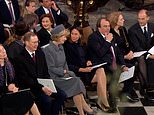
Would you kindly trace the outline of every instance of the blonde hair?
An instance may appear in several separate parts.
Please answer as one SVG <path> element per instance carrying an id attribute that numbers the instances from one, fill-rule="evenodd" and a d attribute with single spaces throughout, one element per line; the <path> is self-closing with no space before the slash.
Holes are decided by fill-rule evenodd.
<path id="1" fill-rule="evenodd" d="M 63 36 L 66 36 L 66 39 L 70 34 L 70 32 L 66 29 L 57 34 L 52 35 L 51 38 L 53 41 L 59 41 L 59 38 Z"/>
<path id="2" fill-rule="evenodd" d="M 115 28 L 116 24 L 117 26 L 118 19 L 120 15 L 123 15 L 122 12 L 118 11 L 114 11 L 116 12 L 113 12 L 107 15 L 107 19 L 109 20 L 111 27 L 111 28 Z"/>

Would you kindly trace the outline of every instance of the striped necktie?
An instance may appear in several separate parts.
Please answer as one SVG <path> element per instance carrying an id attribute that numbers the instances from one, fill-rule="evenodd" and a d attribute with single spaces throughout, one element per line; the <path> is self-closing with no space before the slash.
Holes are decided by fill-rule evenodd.
<path id="1" fill-rule="evenodd" d="M 117 69 L 116 59 L 113 47 L 112 45 L 110 48 L 110 50 L 112 53 L 112 69 L 115 70 Z"/>
<path id="2" fill-rule="evenodd" d="M 14 26 L 15 22 L 15 21 L 13 13 L 13 9 L 11 0 L 10 0 L 8 4 L 10 13 L 12 19 L 12 23 Z"/>
<path id="3" fill-rule="evenodd" d="M 35 54 L 34 53 L 30 54 L 32 55 L 32 58 L 34 62 L 36 61 Z"/>

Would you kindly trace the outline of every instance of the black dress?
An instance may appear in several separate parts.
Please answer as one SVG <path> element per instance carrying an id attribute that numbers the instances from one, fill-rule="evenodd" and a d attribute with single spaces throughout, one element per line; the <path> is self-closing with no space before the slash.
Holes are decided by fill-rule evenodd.
<path id="1" fill-rule="evenodd" d="M 88 56 L 86 54 L 86 47 L 82 45 L 79 43 L 72 43 L 68 41 L 66 41 L 64 45 L 64 48 L 67 62 L 69 69 L 75 73 L 76 75 L 76 76 L 80 77 L 84 84 L 86 85 L 90 85 L 91 83 L 91 81 L 95 73 L 95 71 L 89 72 L 79 72 L 79 68 L 84 68 L 86 67 L 86 63 L 88 59 Z"/>
<path id="2" fill-rule="evenodd" d="M 0 115 L 23 115 L 27 113 L 30 109 L 32 106 L 34 102 L 34 98 L 32 94 L 30 93 L 32 92 L 27 91 L 23 91 L 15 93 L 10 92 L 7 90 L 7 86 L 6 85 L 14 82 L 12 78 L 9 76 L 8 71 L 11 70 L 7 68 L 12 66 L 1 66 L 0 69 L 1 70 L 0 75 L 1 79 L 0 80 L 0 102 L 1 110 Z"/>

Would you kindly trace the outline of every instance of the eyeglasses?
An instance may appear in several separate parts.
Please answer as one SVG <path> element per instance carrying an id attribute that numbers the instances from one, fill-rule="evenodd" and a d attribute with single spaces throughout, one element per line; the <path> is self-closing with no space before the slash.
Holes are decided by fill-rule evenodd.
<path id="1" fill-rule="evenodd" d="M 29 41 L 33 44 L 37 44 L 41 41 L 33 41 L 35 42 Z"/>

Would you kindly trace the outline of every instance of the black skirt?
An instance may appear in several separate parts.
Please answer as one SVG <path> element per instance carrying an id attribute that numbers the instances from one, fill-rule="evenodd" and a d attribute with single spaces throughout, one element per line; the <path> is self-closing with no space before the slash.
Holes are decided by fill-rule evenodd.
<path id="1" fill-rule="evenodd" d="M 1 101 L 2 111 L 3 115 L 23 115 L 29 111 L 32 106 L 34 102 L 34 97 L 30 91 L 22 91 L 20 92 L 8 94 L 3 95 L 0 100 Z"/>

